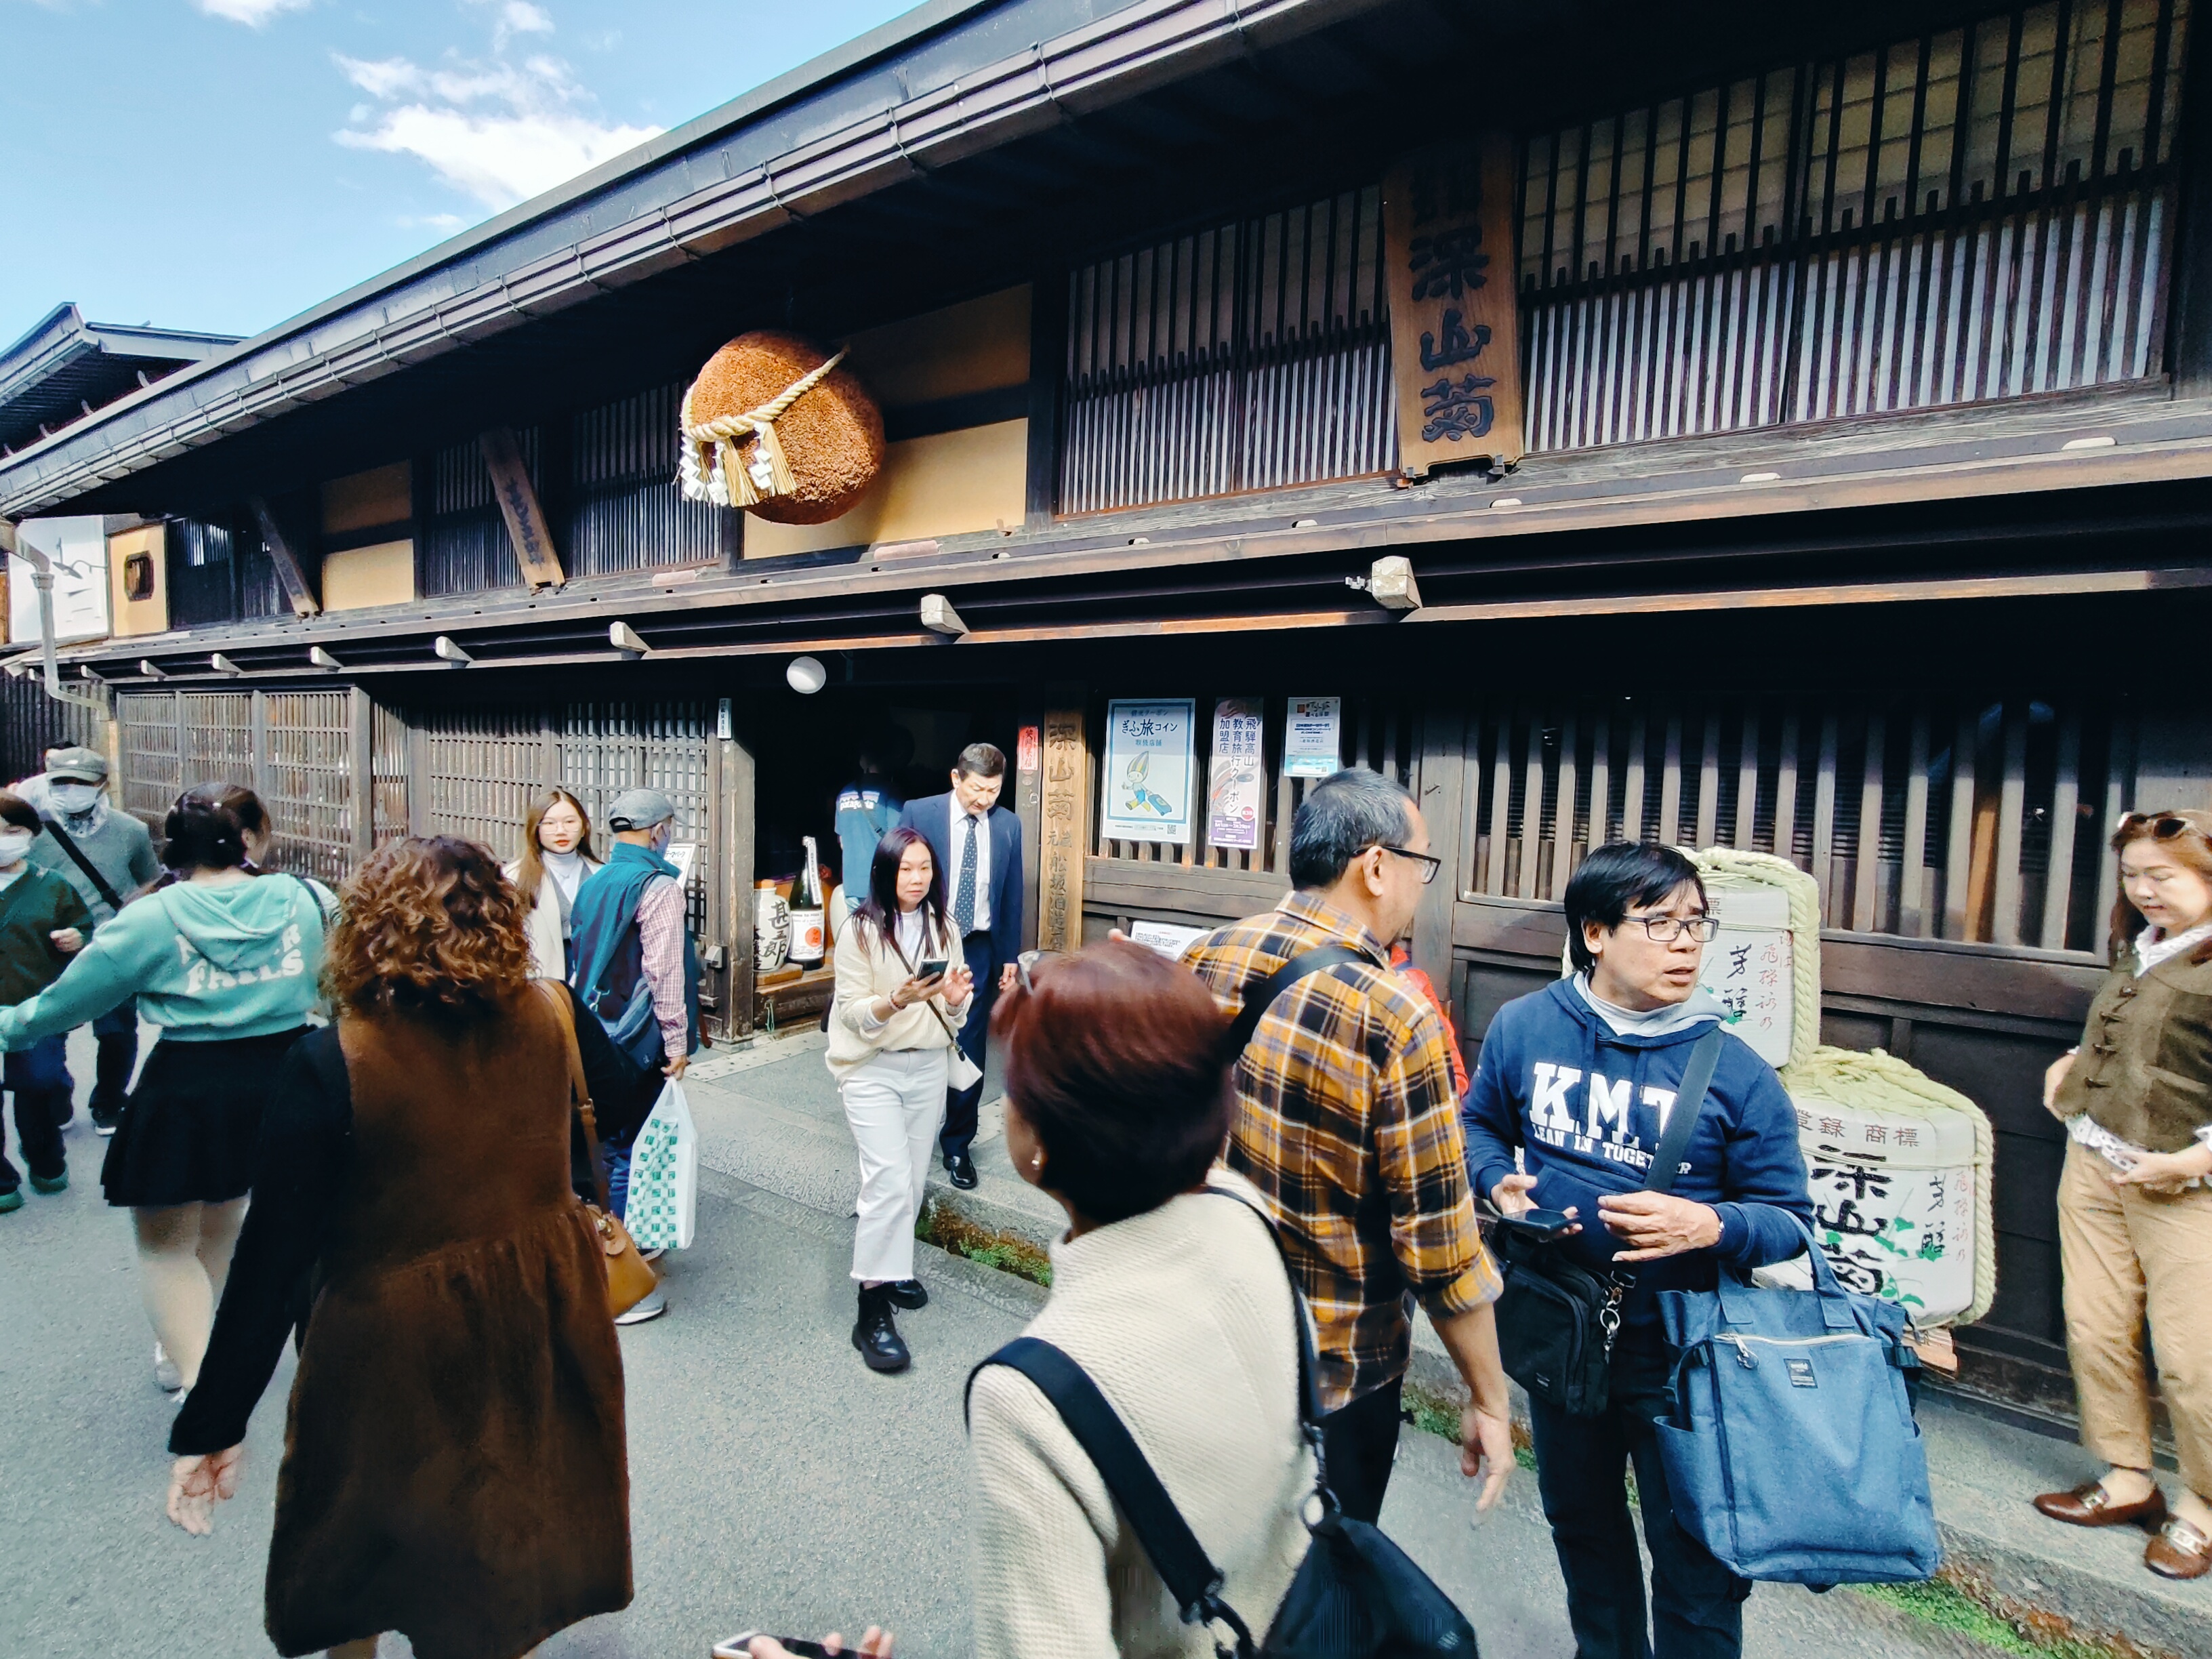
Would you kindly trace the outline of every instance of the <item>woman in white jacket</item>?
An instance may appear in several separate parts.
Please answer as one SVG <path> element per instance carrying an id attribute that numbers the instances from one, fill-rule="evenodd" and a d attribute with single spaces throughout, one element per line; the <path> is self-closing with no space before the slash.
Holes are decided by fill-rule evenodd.
<path id="1" fill-rule="evenodd" d="M 914 829 L 899 827 L 884 833 L 872 857 L 869 893 L 840 929 L 836 947 L 836 982 L 826 1058 L 855 1138 L 861 1175 L 852 1277 L 858 1282 L 858 1319 L 851 1339 L 870 1369 L 902 1371 L 911 1358 L 894 1323 L 893 1306 L 916 1310 L 927 1304 L 927 1291 L 914 1277 L 914 1231 L 944 1109 L 954 1035 L 966 1018 L 974 989 L 958 937 L 945 918 L 942 880 L 926 839 Z"/>
<path id="2" fill-rule="evenodd" d="M 587 812 L 576 795 L 557 786 L 534 803 L 525 820 L 522 857 L 503 866 L 503 872 L 527 905 L 526 925 L 531 949 L 532 977 L 566 981 L 568 976 L 568 948 L 570 909 L 582 880 L 600 866 L 590 852 L 591 828 Z"/>

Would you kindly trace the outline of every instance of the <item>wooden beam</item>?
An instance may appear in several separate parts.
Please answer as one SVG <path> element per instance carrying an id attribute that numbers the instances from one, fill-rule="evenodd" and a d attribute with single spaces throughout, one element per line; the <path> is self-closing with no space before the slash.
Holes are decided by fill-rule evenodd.
<path id="1" fill-rule="evenodd" d="M 247 503 L 257 521 L 263 540 L 270 553 L 282 586 L 295 616 L 307 617 L 320 614 L 319 600 L 297 550 L 279 525 L 264 495 L 249 496 Z"/>
<path id="2" fill-rule="evenodd" d="M 502 426 L 489 429 L 479 435 L 479 444 L 522 575 L 532 592 L 563 586 L 567 579 L 551 532 L 525 465 L 513 428 Z"/>

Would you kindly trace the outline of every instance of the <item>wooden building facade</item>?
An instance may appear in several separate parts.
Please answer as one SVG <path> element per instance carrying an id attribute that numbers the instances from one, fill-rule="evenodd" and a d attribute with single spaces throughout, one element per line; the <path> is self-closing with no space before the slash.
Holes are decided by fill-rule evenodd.
<path id="1" fill-rule="evenodd" d="M 2124 806 L 2212 804 L 2212 733 L 2160 672 L 2203 617 L 2212 480 L 2212 108 L 2188 0 L 1876 4 L 1834 19 L 1713 1 L 1661 20 L 1607 0 L 1528 11 L 1479 0 L 1146 0 L 1096 17 L 1071 0 L 945 1 L 0 463 L 0 514 L 131 513 L 143 577 L 116 640 L 64 653 L 73 674 L 106 683 L 125 803 L 149 818 L 200 777 L 251 779 L 279 817 L 286 858 L 325 876 L 400 831 L 473 835 L 511 855 L 531 793 L 564 781 L 593 809 L 635 782 L 665 789 L 702 852 L 691 903 L 720 1029 L 753 1027 L 753 884 L 791 872 L 865 737 L 892 726 L 913 739 L 907 787 L 935 789 L 963 742 L 1000 743 L 1032 850 L 1031 933 L 1054 947 L 1141 921 L 1204 926 L 1279 898 L 1315 699 L 1334 699 L 1335 755 L 1407 782 L 1446 862 L 1413 939 L 1473 1044 L 1498 1005 L 1557 974 L 1559 890 L 1588 848 L 1618 836 L 1773 851 L 1812 872 L 1823 893 L 1827 1040 L 1896 1052 L 1985 1105 L 1998 1125 L 1999 1303 L 1963 1342 L 1968 1383 L 2049 1414 L 2066 1412 L 2053 1195 L 2063 1141 L 2036 1085 L 2087 1010 L 2114 894 L 2106 829 Z M 798 528 L 681 499 L 676 415 L 688 377 L 729 336 L 772 325 L 836 342 L 884 410 L 888 454 L 875 487 L 844 519 Z M 1216 705 L 1234 698 L 1259 747 L 1249 821 L 1147 838 L 1109 810 L 1109 704 L 1188 701 L 1198 783 L 1211 774 Z M 804 697 L 784 678 L 795 656 L 819 659 L 829 684 Z"/>

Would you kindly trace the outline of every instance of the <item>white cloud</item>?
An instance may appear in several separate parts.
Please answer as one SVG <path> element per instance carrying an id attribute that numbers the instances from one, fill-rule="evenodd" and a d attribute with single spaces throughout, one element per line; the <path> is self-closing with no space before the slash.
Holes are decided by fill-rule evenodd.
<path id="1" fill-rule="evenodd" d="M 604 121 L 592 112 L 591 96 L 562 60 L 540 53 L 514 63 L 502 55 L 509 34 L 550 33 L 551 18 L 528 0 L 504 0 L 495 29 L 494 58 L 478 61 L 455 58 L 429 68 L 402 57 L 373 61 L 336 57 L 340 71 L 374 104 L 355 106 L 350 125 L 335 135 L 337 143 L 357 149 L 414 155 L 429 166 L 443 181 L 490 209 L 500 210 L 545 191 L 656 135 L 661 129 Z"/>
<path id="2" fill-rule="evenodd" d="M 195 0 L 198 7 L 205 14 L 257 28 L 261 27 L 279 15 L 289 10 L 306 9 L 311 0 Z"/>

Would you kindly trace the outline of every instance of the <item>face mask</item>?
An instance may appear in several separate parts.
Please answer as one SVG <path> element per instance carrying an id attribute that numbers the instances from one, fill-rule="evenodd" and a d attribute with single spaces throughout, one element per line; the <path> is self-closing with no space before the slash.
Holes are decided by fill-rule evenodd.
<path id="1" fill-rule="evenodd" d="M 57 810 L 67 815 L 74 816 L 90 811 L 99 801 L 101 793 L 100 786 L 75 782 L 52 784 L 49 793 Z"/>
<path id="2" fill-rule="evenodd" d="M 34 837 L 30 832 L 15 827 L 0 832 L 0 866 L 11 866 L 21 861 L 27 854 Z"/>

